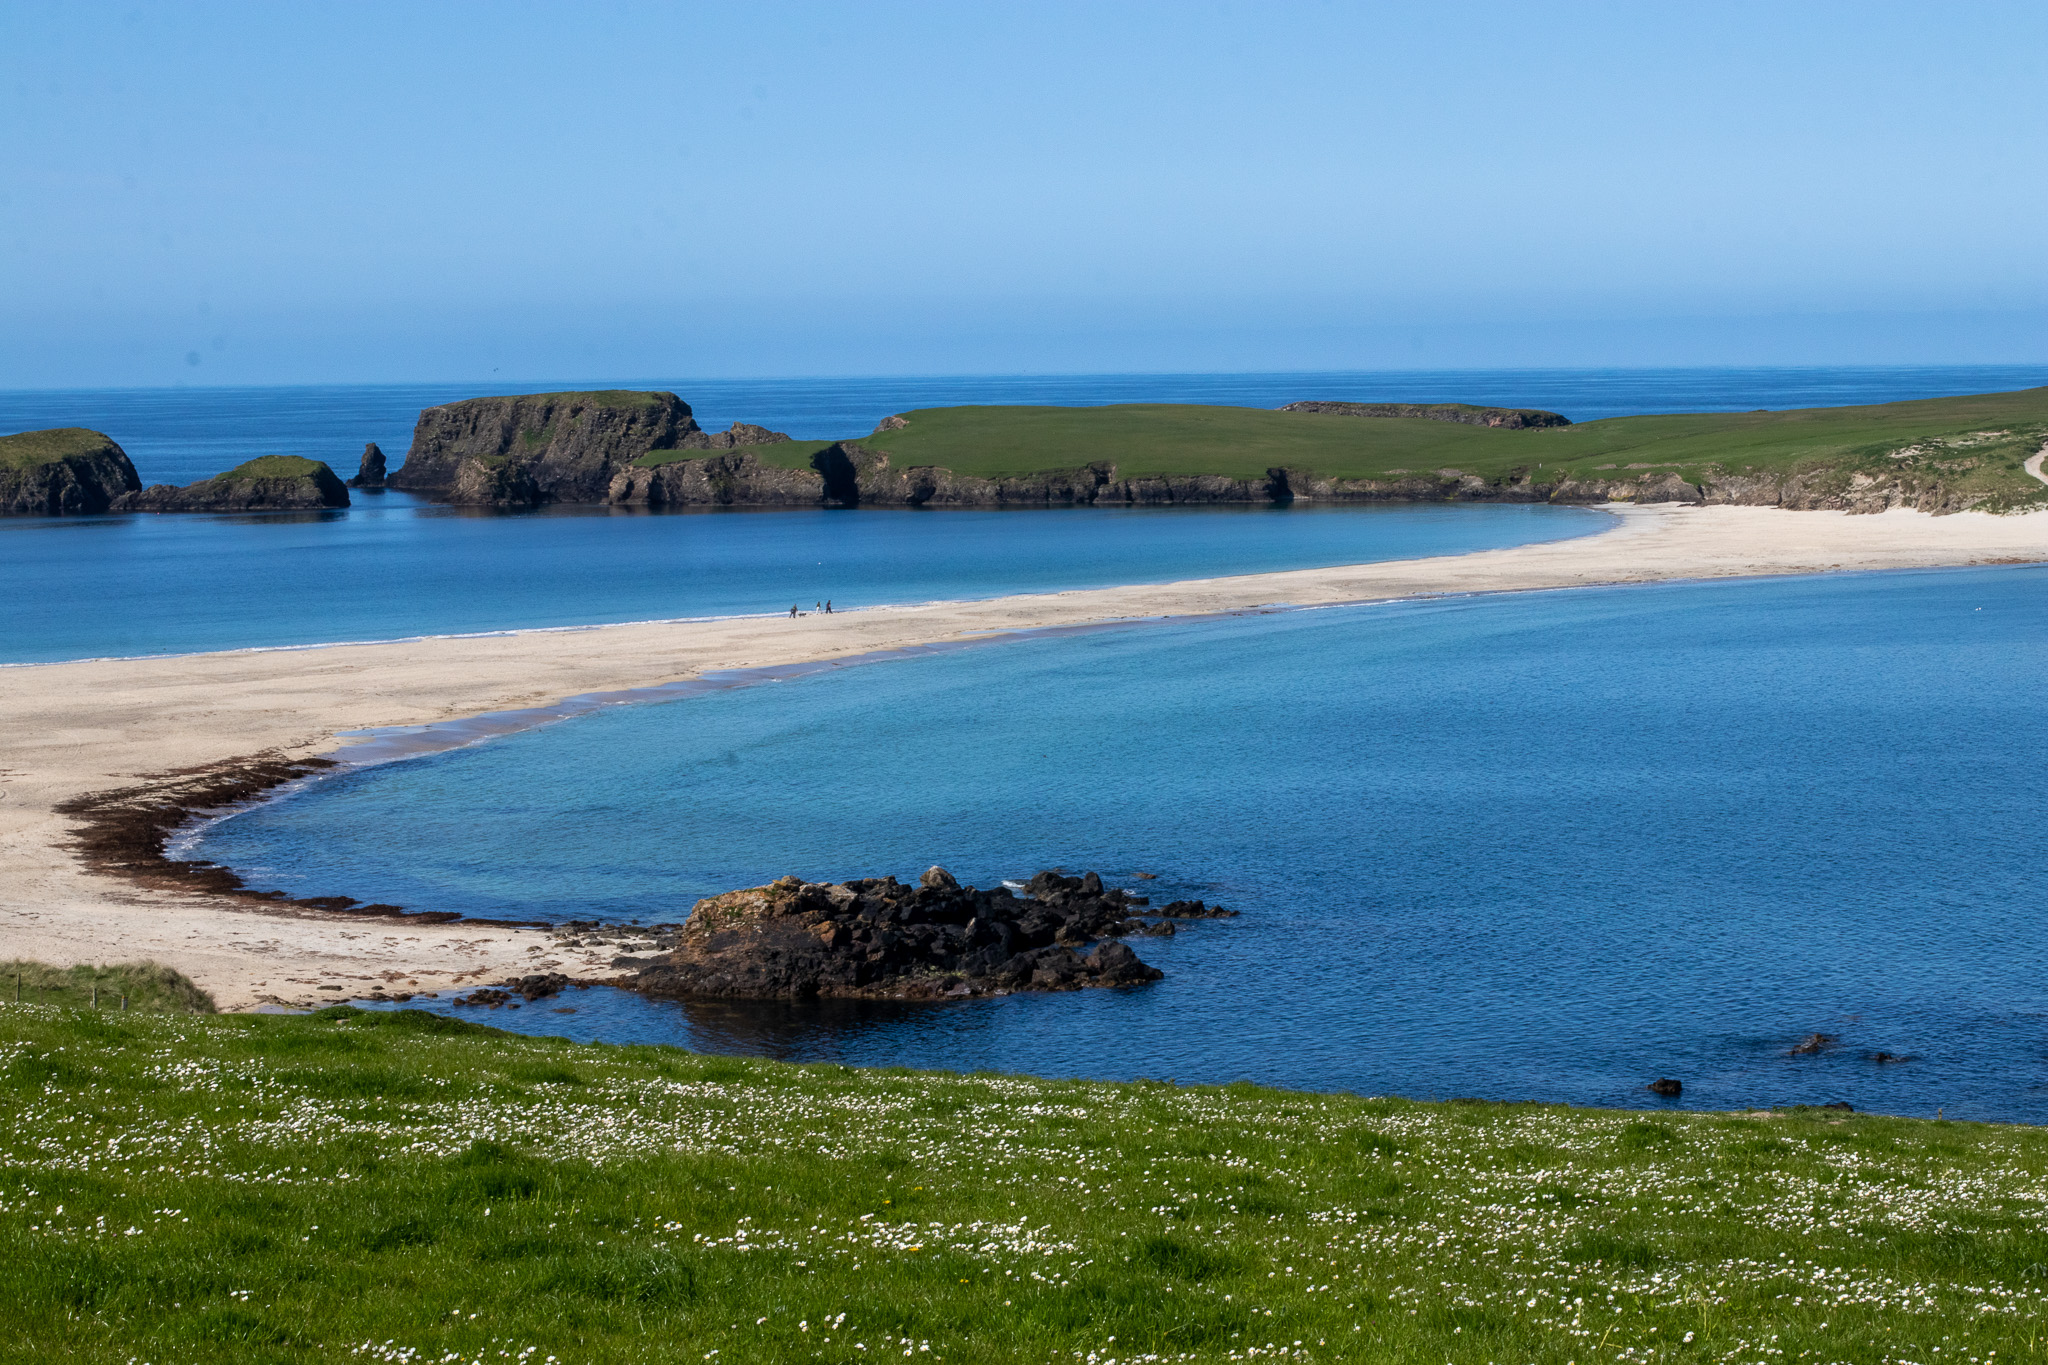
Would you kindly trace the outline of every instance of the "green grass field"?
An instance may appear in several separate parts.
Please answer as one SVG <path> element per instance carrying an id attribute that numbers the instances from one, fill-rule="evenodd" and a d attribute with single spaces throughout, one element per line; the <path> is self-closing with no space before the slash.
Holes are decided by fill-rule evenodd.
<path id="1" fill-rule="evenodd" d="M 241 482 L 262 479 L 285 479 L 310 477 L 322 466 L 321 462 L 302 457 L 282 455 L 273 455 L 254 458 L 213 477 L 215 481 Z"/>
<path id="2" fill-rule="evenodd" d="M 329 1010 L 307 1017 L 149 1015 L 10 1004 L 0 1008 L 0 1359 L 162 1364 L 223 1361 L 586 1362 L 1357 1360 L 1459 1365 L 1614 1362 L 2027 1362 L 2048 1353 L 2048 1138 L 2036 1130 L 1799 1110 L 1742 1116 L 1399 1101 L 1160 1083 L 1111 1084 L 803 1066 L 517 1037 L 423 1014 Z"/>
<path id="3" fill-rule="evenodd" d="M 111 442 L 104 434 L 85 428 L 60 428 L 24 432 L 0 437 L 0 468 L 27 468 L 70 456 L 90 454 L 105 449 Z"/>
<path id="4" fill-rule="evenodd" d="M 1490 478 L 1527 470 L 1542 477 L 1625 478 L 1646 469 L 1673 471 L 1696 483 L 1705 472 L 1791 472 L 1816 468 L 1938 471 L 1951 486 L 1996 491 L 2020 503 L 2048 502 L 2048 490 L 2020 472 L 2020 462 L 2048 441 L 2048 388 L 2007 393 L 1858 407 L 1613 418 L 1556 429 L 1504 430 L 1441 422 L 1185 405 L 1126 405 L 1092 408 L 1032 407 L 959 407 L 912 411 L 906 427 L 859 438 L 861 445 L 888 452 L 897 466 L 934 465 L 985 478 L 1112 461 L 1123 476 L 1214 474 L 1257 480 L 1273 467 L 1310 470 L 1329 477 L 1389 478 L 1450 468 Z"/>

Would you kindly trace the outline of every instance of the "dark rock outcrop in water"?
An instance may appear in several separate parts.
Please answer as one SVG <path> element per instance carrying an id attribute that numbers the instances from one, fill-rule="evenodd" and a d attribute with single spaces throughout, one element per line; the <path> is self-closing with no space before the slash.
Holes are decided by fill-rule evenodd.
<path id="1" fill-rule="evenodd" d="M 117 500 L 142 488 L 129 456 L 112 440 L 100 432 L 82 428 L 64 428 L 20 433 L 0 438 L 0 515 L 66 515 L 108 512 Z"/>
<path id="2" fill-rule="evenodd" d="M 389 486 L 465 505 L 524 507 L 554 502 L 614 502 L 645 505 L 697 499 L 660 497 L 661 469 L 634 468 L 648 455 L 684 451 L 727 451 L 788 441 L 788 436 L 743 422 L 722 433 L 707 433 L 697 425 L 689 405 L 672 393 L 617 390 L 480 398 L 422 411 L 405 463 L 389 480 Z M 753 502 L 746 488 L 739 495 L 703 501 Z M 630 470 L 639 477 L 614 492 L 615 481 Z"/>
<path id="3" fill-rule="evenodd" d="M 351 488 L 380 489 L 385 486 L 387 478 L 387 463 L 385 454 L 375 442 L 366 444 L 357 474 L 347 482 Z"/>
<path id="4" fill-rule="evenodd" d="M 1572 425 L 1571 420 L 1561 414 L 1544 410 L 1499 408 L 1453 403 L 1427 404 L 1373 403 L 1311 400 L 1283 404 L 1277 411 L 1327 414 L 1371 418 L 1397 418 L 1431 420 L 1506 429 L 1552 428 Z"/>
<path id="5" fill-rule="evenodd" d="M 267 456 L 248 461 L 216 477 L 185 486 L 157 485 L 124 496 L 116 502 L 114 510 L 152 512 L 318 510 L 350 506 L 347 488 L 326 463 L 294 456 Z"/>
<path id="6" fill-rule="evenodd" d="M 1662 1097 L 1671 1098 L 1677 1097 L 1682 1094 L 1683 1086 L 1681 1081 L 1671 1078 L 1660 1078 L 1649 1083 L 1645 1088 L 1651 1092 Z"/>
<path id="7" fill-rule="evenodd" d="M 934 867 L 912 888 L 891 877 L 826 884 L 786 877 L 767 886 L 726 893 L 698 902 L 672 949 L 620 984 L 652 996 L 799 999 L 823 996 L 926 999 L 1137 984 L 1161 977 L 1116 938 L 1153 929 L 1162 916 L 1207 917 L 1232 913 L 1186 901 L 1156 912 L 1121 890 L 1106 890 L 1093 872 L 1077 878 L 1042 871 L 1016 896 L 1006 886 L 987 891 L 961 886 L 943 869 Z"/>

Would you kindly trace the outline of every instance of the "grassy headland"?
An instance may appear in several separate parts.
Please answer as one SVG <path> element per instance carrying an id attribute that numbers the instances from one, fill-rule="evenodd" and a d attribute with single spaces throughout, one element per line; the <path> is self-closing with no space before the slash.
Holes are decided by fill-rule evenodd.
<path id="1" fill-rule="evenodd" d="M 241 482 L 265 479 L 287 479 L 310 478 L 326 467 L 323 462 L 302 457 L 283 455 L 271 455 L 251 459 L 214 477 L 214 482 Z"/>
<path id="2" fill-rule="evenodd" d="M 97 454 L 110 448 L 111 440 L 102 433 L 84 428 L 57 428 L 0 436 L 0 469 L 24 469 L 71 457 Z"/>
<path id="3" fill-rule="evenodd" d="M 1611 418 L 1554 429 L 1506 430 L 1439 421 L 1189 405 L 1132 404 L 1090 408 L 988 406 L 927 409 L 905 413 L 906 426 L 860 438 L 860 445 L 889 453 L 897 466 L 934 465 L 972 476 L 1005 477 L 1108 461 L 1125 477 L 1209 474 L 1256 480 L 1275 467 L 1308 470 L 1333 479 L 1389 479 L 1450 468 L 1492 480 L 1516 474 L 1598 481 L 1647 470 L 1669 471 L 1692 483 L 1710 474 L 1795 473 L 1818 469 L 1886 474 L 1916 471 L 1938 475 L 1951 488 L 1996 494 L 2002 505 L 2048 503 L 2048 489 L 2021 473 L 2020 464 L 2048 439 L 2048 387 L 2015 392 L 1854 407 Z"/>
<path id="4" fill-rule="evenodd" d="M 307 1017 L 174 1017 L 10 1005 L 0 1010 L 0 1320 L 11 1357 L 87 1361 L 754 1361 L 1335 1360 L 1491 1362 L 2034 1359 L 2048 1312 L 2048 1133 L 1806 1110 L 1743 1116 L 1400 1101 L 1156 1083 L 1106 1084 L 806 1066 L 517 1037 L 430 1015 L 332 1009 Z"/>

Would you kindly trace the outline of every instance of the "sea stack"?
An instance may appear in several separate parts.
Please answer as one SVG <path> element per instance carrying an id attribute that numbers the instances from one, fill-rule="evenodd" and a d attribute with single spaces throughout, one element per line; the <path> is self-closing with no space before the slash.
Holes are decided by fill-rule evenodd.
<path id="1" fill-rule="evenodd" d="M 685 402 L 668 392 L 594 391 L 474 399 L 427 409 L 420 414 L 407 459 L 388 479 L 391 488 L 424 494 L 456 504 L 519 507 L 555 502 L 601 503 L 619 470 L 652 451 L 683 448 L 702 433 Z"/>
<path id="2" fill-rule="evenodd" d="M 61 515 L 101 513 L 109 510 L 116 501 L 142 488 L 139 479 L 127 454 L 106 435 L 82 427 L 25 432 L 0 438 L 0 514 L 27 515 Z"/>
<path id="3" fill-rule="evenodd" d="M 186 486 L 157 485 L 121 496 L 113 510 L 151 512 L 317 510 L 348 507 L 350 499 L 345 485 L 324 462 L 293 456 L 264 456 L 247 462 L 218 476 Z"/>
<path id="4" fill-rule="evenodd" d="M 385 454 L 375 442 L 366 443 L 357 474 L 347 482 L 347 487 L 369 489 L 382 489 L 386 482 L 387 464 Z"/>

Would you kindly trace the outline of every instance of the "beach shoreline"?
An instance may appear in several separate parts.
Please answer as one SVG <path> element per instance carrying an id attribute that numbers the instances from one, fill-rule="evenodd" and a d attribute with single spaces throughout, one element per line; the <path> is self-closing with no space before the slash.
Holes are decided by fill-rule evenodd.
<path id="1" fill-rule="evenodd" d="M 1670 504 L 1610 507 L 1616 524 L 1594 535 L 1452 556 L 820 614 L 735 617 L 421 638 L 388 642 L 23 665 L 0 673 L 0 732 L 10 737 L 0 767 L 0 956 L 61 964 L 149 959 L 177 968 L 214 994 L 223 1009 L 302 1008 L 382 991 L 443 992 L 538 970 L 591 979 L 613 974 L 604 951 L 563 950 L 544 930 L 499 923 L 341 913 L 135 878 L 81 855 L 77 805 L 98 793 L 183 781 L 230 764 L 361 757 L 359 735 L 468 722 L 471 741 L 498 732 L 478 719 L 529 711 L 542 724 L 570 700 L 612 693 L 649 701 L 718 675 L 756 677 L 1040 631 L 1416 598 L 1704 579 L 2048 562 L 2048 516 L 1931 515 L 1905 510 L 1869 514 Z"/>

